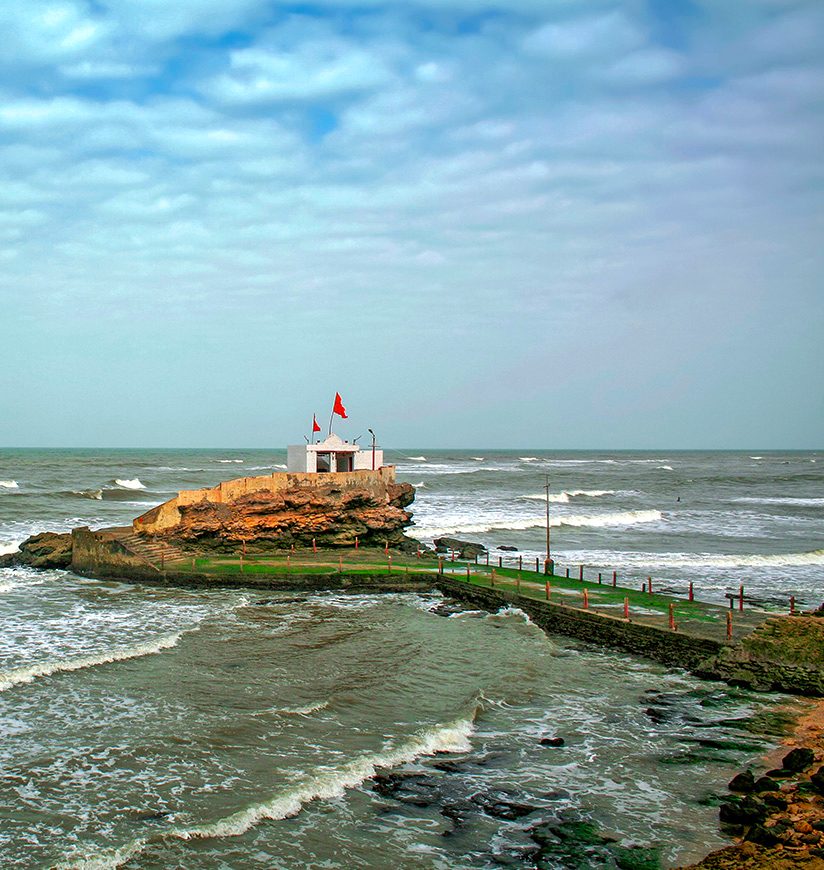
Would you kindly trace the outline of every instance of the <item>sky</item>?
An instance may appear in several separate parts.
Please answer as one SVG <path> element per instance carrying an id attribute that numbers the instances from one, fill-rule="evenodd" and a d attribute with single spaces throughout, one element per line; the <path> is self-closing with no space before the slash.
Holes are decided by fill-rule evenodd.
<path id="1" fill-rule="evenodd" d="M 824 448 L 824 4 L 817 0 L 376 0 L 289 3 L 266 0 L 3 0 L 0 17 L 0 446 L 281 446 L 302 441 L 314 412 L 325 423 L 337 390 L 351 417 L 338 428 L 343 438 L 374 428 L 384 446 L 586 448 Z"/>

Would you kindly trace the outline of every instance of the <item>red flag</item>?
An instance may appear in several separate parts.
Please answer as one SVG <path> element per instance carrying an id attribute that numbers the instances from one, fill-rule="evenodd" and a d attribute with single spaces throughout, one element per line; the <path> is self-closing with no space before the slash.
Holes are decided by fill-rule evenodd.
<path id="1" fill-rule="evenodd" d="M 313 422 L 312 431 L 313 433 L 320 432 L 321 428 L 317 422 L 316 417 L 316 415 L 313 415 Z"/>
<path id="2" fill-rule="evenodd" d="M 338 414 L 342 419 L 347 419 L 346 410 L 342 402 L 340 394 L 336 392 L 334 404 L 333 409 L 333 414 Z"/>

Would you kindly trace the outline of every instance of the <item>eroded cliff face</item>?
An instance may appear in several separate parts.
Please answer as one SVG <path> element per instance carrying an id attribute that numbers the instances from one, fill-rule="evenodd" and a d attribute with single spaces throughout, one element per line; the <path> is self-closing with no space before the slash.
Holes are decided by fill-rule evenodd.
<path id="1" fill-rule="evenodd" d="M 276 492 L 262 490 L 241 495 L 228 501 L 217 502 L 206 499 L 178 506 L 180 518 L 178 524 L 154 533 L 152 537 L 200 547 L 235 550 L 243 541 L 250 550 L 312 546 L 313 538 L 318 547 L 351 547 L 357 538 L 363 546 L 397 546 L 405 543 L 404 529 L 411 524 L 411 514 L 404 509 L 414 501 L 414 488 L 408 483 L 388 483 L 380 488 L 337 485 L 332 475 L 317 479 L 314 485 L 298 485 Z M 151 525 L 153 511 L 149 511 L 142 519 Z"/>

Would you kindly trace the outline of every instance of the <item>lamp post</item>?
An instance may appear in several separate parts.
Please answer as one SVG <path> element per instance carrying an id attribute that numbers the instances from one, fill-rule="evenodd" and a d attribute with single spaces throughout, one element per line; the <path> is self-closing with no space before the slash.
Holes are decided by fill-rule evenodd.
<path id="1" fill-rule="evenodd" d="M 372 435 L 372 470 L 375 471 L 375 460 L 376 442 L 376 438 L 375 434 L 371 428 L 368 428 L 368 432 Z"/>
<path id="2" fill-rule="evenodd" d="M 551 557 L 550 546 L 550 528 L 549 505 L 549 492 L 550 486 L 548 473 L 545 478 L 546 506 L 546 557 L 548 561 Z"/>

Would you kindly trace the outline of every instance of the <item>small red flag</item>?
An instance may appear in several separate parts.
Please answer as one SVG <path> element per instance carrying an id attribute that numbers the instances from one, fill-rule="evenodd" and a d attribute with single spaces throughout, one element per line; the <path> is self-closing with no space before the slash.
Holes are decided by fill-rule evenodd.
<path id="1" fill-rule="evenodd" d="M 333 409 L 333 414 L 338 414 L 342 419 L 347 419 L 346 410 L 342 402 L 340 394 L 336 392 L 334 404 Z"/>
<path id="2" fill-rule="evenodd" d="M 321 428 L 318 424 L 316 419 L 316 415 L 313 415 L 313 425 L 312 429 L 313 433 L 320 432 Z"/>

